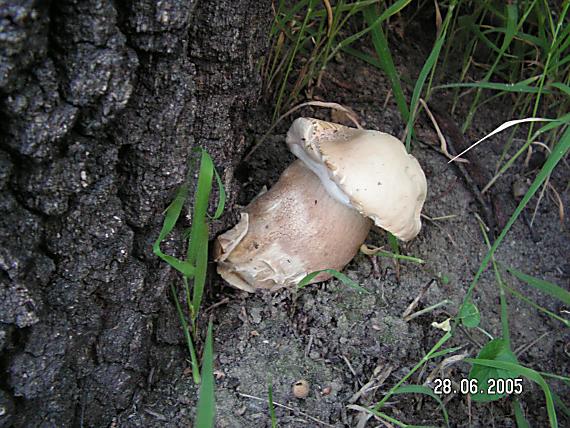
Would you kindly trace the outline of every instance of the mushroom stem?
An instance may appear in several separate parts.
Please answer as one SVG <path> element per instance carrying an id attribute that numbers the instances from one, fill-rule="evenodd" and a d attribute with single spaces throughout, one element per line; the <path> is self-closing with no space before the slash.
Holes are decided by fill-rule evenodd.
<path id="1" fill-rule="evenodd" d="M 310 272 L 326 269 L 341 270 L 354 256 L 365 239 L 371 226 L 371 221 L 359 214 L 357 210 L 349 207 L 331 197 L 319 178 L 302 161 L 297 160 L 285 170 L 275 186 L 249 204 L 241 215 L 241 221 L 232 229 L 218 237 L 215 250 L 219 274 L 233 286 L 251 292 L 257 289 L 276 289 L 295 285 Z M 328 279 L 330 275 L 323 273 L 312 279 L 312 283 Z"/>

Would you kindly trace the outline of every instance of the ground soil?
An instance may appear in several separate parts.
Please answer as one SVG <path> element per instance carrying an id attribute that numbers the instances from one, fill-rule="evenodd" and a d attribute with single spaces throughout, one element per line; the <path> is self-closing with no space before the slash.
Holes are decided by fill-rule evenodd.
<path id="1" fill-rule="evenodd" d="M 444 333 L 431 325 L 455 314 L 487 250 L 476 215 L 481 209 L 456 168 L 432 147 L 438 141 L 428 117 L 422 114 L 418 127 L 419 141 L 412 149 L 427 174 L 429 190 L 423 213 L 432 218 L 451 216 L 437 221 L 425 221 L 418 238 L 401 247 L 404 253 L 426 260 L 425 265 L 402 262 L 398 268 L 391 259 L 378 258 L 376 270 L 370 257 L 360 254 L 344 269 L 347 275 L 372 292 L 371 296 L 357 293 L 334 279 L 297 292 L 286 290 L 273 293 L 246 294 L 232 289 L 214 274 L 209 305 L 217 305 L 205 313 L 215 322 L 217 427 L 271 426 L 267 395 L 272 384 L 274 401 L 282 406 L 275 408 L 279 426 L 295 427 L 324 426 L 364 426 L 363 414 L 346 408 L 348 404 L 367 405 L 375 403 L 425 355 Z M 568 288 L 570 239 L 566 219 L 561 223 L 557 204 L 548 196 L 539 204 L 532 232 L 521 217 L 515 224 L 496 255 L 499 262 Z M 383 74 L 351 57 L 347 56 L 329 66 L 317 95 L 325 100 L 339 102 L 355 110 L 365 127 L 403 136 L 403 125 Z M 508 297 L 511 340 L 520 362 L 533 369 L 568 376 L 570 372 L 569 334 L 561 324 L 513 297 Z M 181 426 L 192 419 L 196 391 L 186 366 L 178 361 L 168 377 L 158 373 L 147 403 L 132 416 L 140 423 L 162 420 Z M 284 134 L 292 117 L 235 174 L 241 182 L 240 202 L 245 205 L 265 186 L 270 187 L 293 158 L 284 146 Z M 467 396 L 451 395 L 444 397 L 453 427 L 516 426 L 509 398 L 490 404 L 471 403 Z M 400 394 L 390 399 L 384 412 L 408 424 L 443 425 L 443 417 L 432 398 Z M 482 314 L 481 327 L 493 337 L 501 336 L 499 294 L 492 269 L 483 275 L 473 297 Z M 473 142 L 509 118 L 510 103 L 505 99 L 481 108 L 467 137 Z M 504 211 L 510 216 L 516 205 L 511 186 L 515 180 L 534 178 L 536 171 L 519 161 L 498 182 L 492 191 L 501 196 Z M 548 425 L 543 393 L 537 385 L 525 380 L 521 403 L 532 426 Z M 394 54 L 401 75 L 416 76 L 429 47 L 413 43 Z M 437 359 L 411 377 L 410 383 L 423 384 L 430 374 L 459 381 L 468 376 L 469 364 L 458 361 L 432 374 L 442 359 Z M 489 338 L 480 331 L 460 329 L 449 345 L 462 347 L 455 354 L 473 358 Z M 477 149 L 476 156 L 488 174 L 492 173 L 507 138 L 504 134 L 494 137 Z M 506 275 L 505 281 L 537 303 L 561 315 L 565 309 L 559 303 Z M 450 303 L 407 322 L 401 315 L 426 284 L 431 284 L 415 310 L 419 310 L 447 299 Z M 561 164 L 550 180 L 568 206 L 568 165 Z M 292 383 L 305 378 L 310 384 L 310 394 L 303 400 L 292 395 Z M 432 103 L 448 110 L 451 94 L 437 91 Z M 373 231 L 366 242 L 372 245 L 387 245 L 385 233 Z M 570 388 L 553 380 L 550 384 L 561 397 L 568 396 Z M 329 112 L 308 109 L 301 114 L 331 120 Z M 467 110 L 464 103 L 453 117 L 459 122 Z M 524 214 L 530 217 L 538 199 L 534 198 Z M 372 390 L 359 396 L 360 389 L 371 380 Z M 522 143 L 517 140 L 508 153 L 512 155 Z M 385 426 L 372 418 L 366 426 Z M 559 412 L 561 426 L 570 422 Z"/>

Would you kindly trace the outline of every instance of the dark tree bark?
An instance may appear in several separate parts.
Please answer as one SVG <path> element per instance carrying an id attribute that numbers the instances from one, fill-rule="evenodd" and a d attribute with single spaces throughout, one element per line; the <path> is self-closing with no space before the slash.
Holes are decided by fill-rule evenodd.
<path id="1" fill-rule="evenodd" d="M 179 336 L 167 290 L 176 274 L 152 255 L 151 246 L 161 227 L 162 213 L 188 172 L 188 159 L 194 146 L 206 147 L 229 185 L 233 168 L 243 152 L 248 113 L 259 97 L 258 59 L 264 54 L 271 17 L 269 0 L 138 0 L 122 1 L 100 0 L 0 0 L 0 189 L 0 371 L 0 426 L 105 426 L 145 394 L 151 366 L 169 363 L 161 359 L 160 348 L 177 344 Z"/>

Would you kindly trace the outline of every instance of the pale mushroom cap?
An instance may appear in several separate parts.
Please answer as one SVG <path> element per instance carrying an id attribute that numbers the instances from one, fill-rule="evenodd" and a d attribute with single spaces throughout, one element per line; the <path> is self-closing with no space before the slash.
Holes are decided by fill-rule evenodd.
<path id="1" fill-rule="evenodd" d="M 371 222 L 353 209 L 338 202 L 328 194 L 318 177 L 300 161 L 295 161 L 284 172 L 277 183 L 268 191 L 255 199 L 246 208 L 239 223 L 232 229 L 218 237 L 216 242 L 215 257 L 218 264 L 218 273 L 231 285 L 250 292 L 260 288 L 271 289 L 294 286 L 309 273 L 325 269 L 341 270 L 352 259 L 367 236 Z M 329 274 L 320 274 L 310 282 L 317 282 L 330 278 Z"/>
<path id="2" fill-rule="evenodd" d="M 424 172 L 416 159 L 406 152 L 404 145 L 396 138 L 388 134 L 377 131 L 356 129 L 311 118 L 298 118 L 293 123 L 287 135 L 287 143 L 293 153 L 307 164 L 324 182 L 329 193 L 338 200 L 357 209 L 360 213 L 374 220 L 376 225 L 390 232 L 403 241 L 413 239 L 421 229 L 420 215 L 427 192 L 427 184 Z"/>

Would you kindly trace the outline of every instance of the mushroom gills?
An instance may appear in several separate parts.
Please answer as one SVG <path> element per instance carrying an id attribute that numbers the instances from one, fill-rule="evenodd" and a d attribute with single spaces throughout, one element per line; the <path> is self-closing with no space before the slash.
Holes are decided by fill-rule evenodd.
<path id="1" fill-rule="evenodd" d="M 338 201 L 348 207 L 353 208 L 349 198 L 346 194 L 330 177 L 328 169 L 323 163 L 316 161 L 312 158 L 300 146 L 294 145 L 290 147 L 292 153 L 305 163 L 308 168 L 319 177 L 323 185 L 329 194 Z"/>
<path id="2" fill-rule="evenodd" d="M 216 242 L 216 257 L 218 273 L 231 285 L 250 292 L 256 289 L 273 289 L 295 286 L 309 273 L 320 270 L 329 269 L 341 270 L 352 259 L 367 236 L 372 222 L 360 215 L 358 211 L 345 205 L 332 196 L 319 177 L 301 161 L 297 160 L 285 170 L 274 187 L 250 203 L 242 214 L 240 222 L 232 229 L 220 236 Z M 323 273 L 312 279 L 312 283 L 328 279 L 330 275 Z"/>

